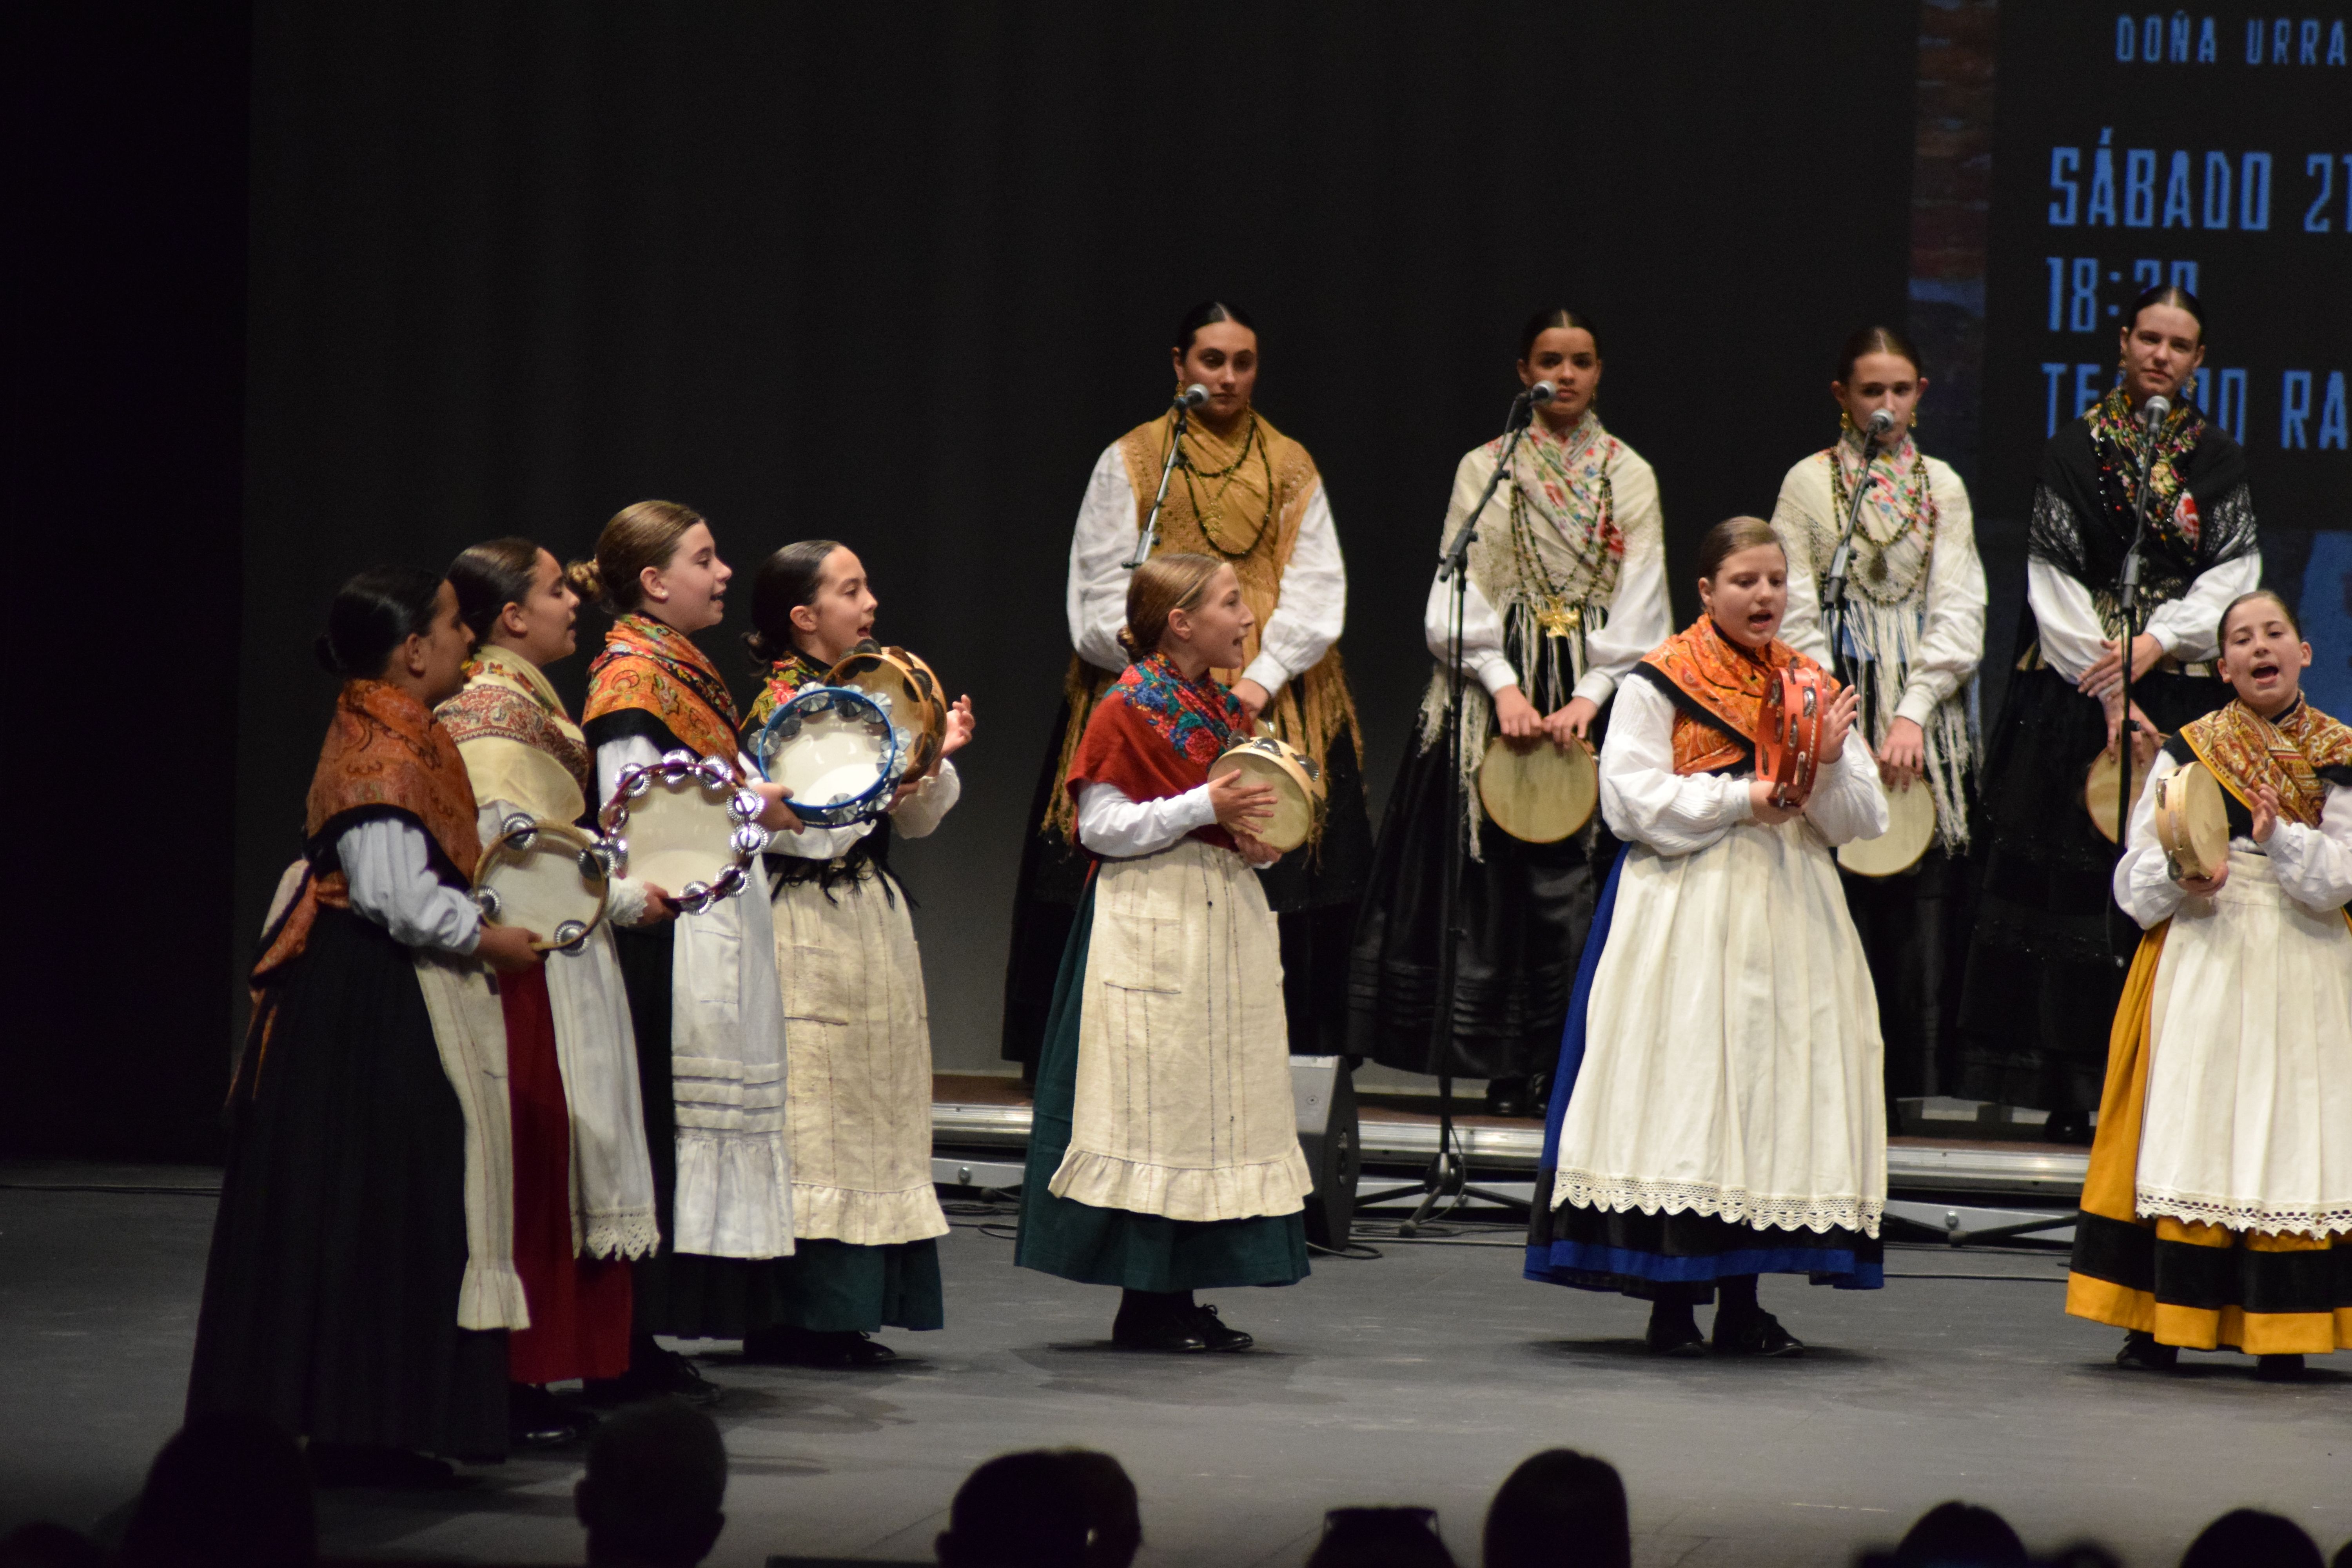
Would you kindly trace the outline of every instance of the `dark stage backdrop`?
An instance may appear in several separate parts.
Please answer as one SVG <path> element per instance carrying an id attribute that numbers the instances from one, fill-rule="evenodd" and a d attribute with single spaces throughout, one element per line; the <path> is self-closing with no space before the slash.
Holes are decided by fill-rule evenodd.
<path id="1" fill-rule="evenodd" d="M 1598 320 L 1607 363 L 1601 414 L 1658 468 L 1675 558 L 1724 515 L 1769 510 L 1782 470 L 1828 438 L 1828 359 L 1848 330 L 1905 310 L 1916 9 L 1906 4 L 1505 4 L 1467 8 L 598 5 L 264 5 L 257 24 L 249 468 L 233 930 L 249 933 L 288 858 L 331 689 L 307 650 L 333 584 L 379 557 L 437 564 L 472 540 L 514 531 L 578 552 L 618 506 L 658 495 L 704 510 L 739 577 L 786 541 L 834 535 L 862 552 L 882 598 L 881 634 L 923 653 L 979 713 L 963 804 L 933 840 L 905 846 L 943 1067 L 992 1066 L 1012 882 L 1068 647 L 1060 605 L 1070 524 L 1096 454 L 1167 397 L 1167 331 L 1182 307 L 1213 294 L 1251 309 L 1264 336 L 1259 405 L 1319 459 L 1351 570 L 1347 650 L 1367 727 L 1375 805 L 1385 796 L 1428 666 L 1418 626 L 1454 460 L 1496 428 L 1511 392 L 1516 325 L 1536 306 L 1566 302 Z M 748 690 L 739 612 L 706 643 Z M 585 654 L 556 673 L 576 699 Z"/>

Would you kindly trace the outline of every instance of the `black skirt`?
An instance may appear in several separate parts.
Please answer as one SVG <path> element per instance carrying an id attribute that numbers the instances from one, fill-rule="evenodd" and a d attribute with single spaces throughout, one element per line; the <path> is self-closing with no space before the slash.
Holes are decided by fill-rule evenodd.
<path id="1" fill-rule="evenodd" d="M 322 908 L 303 952 L 278 984 L 278 1012 L 265 1059 L 251 1068 L 255 1092 L 233 1100 L 230 1150 L 204 1289 L 188 1399 L 189 1416 L 221 1411 L 256 1412 L 313 1441 L 387 1446 L 478 1462 L 504 1458 L 508 1443 L 506 1332 L 461 1331 L 456 1317 L 468 1252 L 464 1208 L 465 1133 L 461 1107 L 443 1068 L 410 952 L 376 925 L 349 911 Z"/>
<path id="2" fill-rule="evenodd" d="M 1443 738 L 1423 750 L 1408 749 L 1384 817 L 1369 884 L 1355 925 L 1349 977 L 1349 1051 L 1405 1071 L 1473 1078 L 1520 1077 L 1549 1068 L 1557 1056 L 1570 994 L 1601 887 L 1620 847 L 1597 811 L 1585 830 L 1552 845 L 1528 844 L 1481 820 L 1478 858 L 1461 856 L 1461 931 L 1450 1036 L 1441 1047 L 1434 1028 L 1449 805 Z"/>
<path id="3" fill-rule="evenodd" d="M 2111 882 L 2119 850 L 2098 833 L 2083 804 L 2085 772 L 2106 741 L 2102 708 L 2054 670 L 2046 668 L 2013 676 L 1985 769 L 1981 839 L 1982 876 L 1959 1013 L 1961 1045 L 1959 1091 L 1966 1097 L 2056 1112 L 2091 1111 L 2099 1105 L 2110 1031 L 2139 930 L 2114 902 Z M 2219 679 L 2155 672 L 2134 684 L 2134 702 L 2167 735 L 2226 704 L 2231 692 Z"/>
<path id="4" fill-rule="evenodd" d="M 1344 727 L 1332 738 L 1326 758 L 1327 808 L 1321 837 L 1316 846 L 1290 853 L 1261 875 L 1261 885 L 1277 921 L 1285 978 L 1286 1014 L 1291 1051 L 1299 1055 L 1334 1055 L 1348 1050 L 1347 1005 L 1349 947 L 1358 905 L 1372 858 L 1372 837 L 1366 795 L 1351 734 Z M 1053 1008 L 1056 978 L 1094 857 L 1054 830 L 1038 827 L 1063 783 L 1060 760 L 1071 713 L 1066 701 L 1055 727 L 1026 819 L 1033 828 L 1024 847 L 1015 899 L 1003 999 L 1002 1057 L 1034 1068 Z"/>

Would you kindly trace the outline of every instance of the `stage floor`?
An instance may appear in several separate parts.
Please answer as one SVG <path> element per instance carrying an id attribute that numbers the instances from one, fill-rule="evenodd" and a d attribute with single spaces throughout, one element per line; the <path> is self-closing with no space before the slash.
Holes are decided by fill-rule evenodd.
<path id="1" fill-rule="evenodd" d="M 889 1335 L 907 1360 L 864 1375 L 745 1367 L 709 1346 L 734 1470 L 716 1564 L 759 1565 L 769 1553 L 924 1561 L 956 1485 L 980 1459 L 1018 1447 L 1077 1443 L 1118 1455 L 1141 1489 L 1148 1565 L 1298 1563 L 1331 1505 L 1405 1501 L 1436 1507 L 1457 1557 L 1473 1564 L 1486 1499 L 1517 1459 L 1547 1445 L 1576 1446 L 1613 1460 L 1628 1482 L 1640 1564 L 1832 1563 L 1955 1495 L 2000 1508 L 2037 1548 L 2089 1534 L 2149 1568 L 2173 1563 L 2195 1529 L 2231 1506 L 2258 1504 L 2297 1519 L 2331 1552 L 2352 1532 L 2352 1376 L 2340 1369 L 2293 1388 L 2252 1384 L 2244 1357 L 2197 1357 L 2176 1377 L 2119 1373 L 2107 1363 L 2117 1335 L 2063 1315 L 2060 1262 L 2052 1255 L 1897 1248 L 1884 1292 L 1845 1294 L 1768 1279 L 1764 1300 L 1816 1350 L 1800 1362 L 1654 1363 L 1641 1351 L 1642 1304 L 1523 1283 L 1510 1245 L 1385 1243 L 1379 1260 L 1322 1259 L 1300 1287 L 1211 1296 L 1261 1347 L 1246 1356 L 1152 1359 L 1107 1348 L 1112 1295 L 1013 1268 L 1010 1241 L 967 1220 L 942 1245 L 950 1328 L 935 1335 Z M 213 1202 L 200 1195 L 32 1190 L 26 1184 L 198 1185 L 212 1173 L 49 1167 L 0 1173 L 0 1531 L 44 1515 L 86 1529 L 120 1517 L 154 1450 L 176 1426 Z M 557 1563 L 583 1558 L 569 1497 L 576 1454 L 512 1460 L 454 1498 L 331 1494 L 321 1510 L 330 1552 Z"/>

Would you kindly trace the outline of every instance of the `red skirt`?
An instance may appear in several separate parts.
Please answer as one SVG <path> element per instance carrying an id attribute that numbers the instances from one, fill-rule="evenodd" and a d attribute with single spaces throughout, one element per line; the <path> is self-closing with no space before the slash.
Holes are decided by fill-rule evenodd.
<path id="1" fill-rule="evenodd" d="M 572 1379 L 619 1377 L 629 1366 L 633 1294 L 628 1262 L 574 1256 L 571 1211 L 569 1110 L 558 1059 L 551 1005 L 543 970 L 498 977 L 507 1032 L 514 1172 L 514 1262 L 524 1287 L 531 1327 L 509 1335 L 509 1377 L 516 1383 L 541 1384 Z"/>

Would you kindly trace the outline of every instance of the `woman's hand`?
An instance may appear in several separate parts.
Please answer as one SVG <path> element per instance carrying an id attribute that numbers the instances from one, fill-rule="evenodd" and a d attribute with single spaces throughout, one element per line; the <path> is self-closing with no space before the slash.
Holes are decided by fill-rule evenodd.
<path id="1" fill-rule="evenodd" d="M 1792 820 L 1801 815 L 1803 805 L 1784 805 L 1778 803 L 1777 796 L 1778 786 L 1769 780 L 1754 779 L 1748 785 L 1753 821 L 1763 826 L 1774 826 Z"/>
<path id="2" fill-rule="evenodd" d="M 1270 821 L 1274 814 L 1276 793 L 1272 784 L 1252 782 L 1246 773 L 1237 769 L 1211 779 L 1208 787 L 1217 824 L 1238 841 Z"/>
<path id="3" fill-rule="evenodd" d="M 541 967 L 544 955 L 532 945 L 538 939 L 534 933 L 521 928 L 484 924 L 475 949 L 475 955 L 495 972 L 501 973 L 517 973 Z"/>
<path id="4" fill-rule="evenodd" d="M 940 756 L 942 762 L 971 741 L 975 726 L 971 700 L 967 695 L 959 697 L 948 710 L 945 736 Z"/>
<path id="5" fill-rule="evenodd" d="M 2267 845 L 2276 828 L 2281 809 L 2280 799 L 2274 788 L 2265 784 L 2256 789 L 2252 806 L 2251 836 L 2260 844 Z"/>
<path id="6" fill-rule="evenodd" d="M 1600 713 L 1599 704 L 1582 697 L 1573 697 L 1565 706 L 1542 721 L 1541 730 L 1554 742 L 1564 745 L 1572 738 L 1590 748 L 1590 728 Z"/>
<path id="7" fill-rule="evenodd" d="M 2226 861 L 2218 868 L 2215 875 L 2211 879 L 2175 878 L 2177 884 L 2189 896 L 2210 898 L 2226 883 L 2230 868 Z"/>
<path id="8" fill-rule="evenodd" d="M 2158 731 L 2136 702 L 2132 707 L 2134 772 L 2143 775 L 2151 764 L 2159 744 Z M 2111 755 L 2116 754 L 2120 724 L 2120 692 L 2119 688 L 2102 700 L 2105 710 L 2107 736 L 2105 751 Z"/>
<path id="9" fill-rule="evenodd" d="M 1532 739 L 1544 732 L 1545 721 L 1515 683 L 1495 693 L 1493 700 L 1497 728 L 1506 738 L 1516 740 Z"/>
<path id="10" fill-rule="evenodd" d="M 791 793 L 787 786 L 765 781 L 752 780 L 747 785 L 766 802 L 766 805 L 755 821 L 758 826 L 772 831 L 787 831 L 797 834 L 803 831 L 803 824 L 785 802 Z"/>
<path id="11" fill-rule="evenodd" d="M 1852 730 L 1858 711 L 1859 696 L 1857 688 L 1848 686 L 1831 701 L 1822 721 L 1820 746 L 1820 764 L 1824 767 L 1834 765 L 1841 761 L 1845 740 Z"/>
<path id="12" fill-rule="evenodd" d="M 1882 783 L 1889 788 L 1907 788 L 1924 773 L 1924 735 L 1921 726 L 1915 721 L 1898 716 L 1890 725 L 1886 740 L 1877 754 Z"/>
<path id="13" fill-rule="evenodd" d="M 1280 858 L 1282 852 L 1246 832 L 1236 831 L 1233 834 L 1237 848 L 1247 863 L 1254 867 L 1265 867 L 1272 864 Z"/>
<path id="14" fill-rule="evenodd" d="M 2117 640 L 2110 639 L 2102 644 L 2106 651 L 2086 669 L 2077 682 L 2078 689 L 2090 695 L 2105 698 L 2121 689 L 2121 662 Z M 2133 679 L 2136 683 L 2153 667 L 2165 652 L 2162 643 L 2150 633 L 2141 632 L 2133 640 Z"/>
<path id="15" fill-rule="evenodd" d="M 1244 677 L 1234 683 L 1230 689 L 1244 709 L 1246 721 L 1250 727 L 1255 727 L 1262 712 L 1271 700 L 1271 694 L 1255 680 Z"/>

